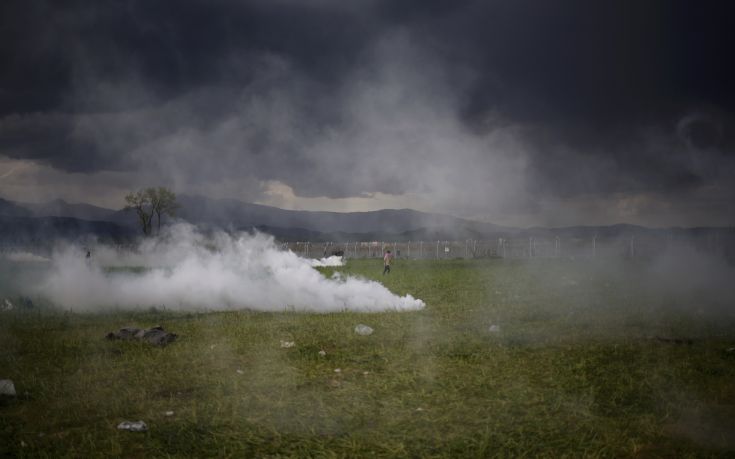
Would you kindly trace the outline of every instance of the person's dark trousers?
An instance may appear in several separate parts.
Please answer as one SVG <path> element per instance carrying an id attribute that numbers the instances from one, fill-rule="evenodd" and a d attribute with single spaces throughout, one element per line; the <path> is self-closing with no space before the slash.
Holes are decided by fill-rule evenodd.
<path id="1" fill-rule="evenodd" d="M 389 265 L 385 265 L 383 273 L 384 276 L 386 273 L 390 273 L 390 267 Z"/>

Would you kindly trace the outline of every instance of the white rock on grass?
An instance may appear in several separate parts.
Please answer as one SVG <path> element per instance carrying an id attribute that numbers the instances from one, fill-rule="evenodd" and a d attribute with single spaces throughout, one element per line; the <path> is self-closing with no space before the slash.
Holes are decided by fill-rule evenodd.
<path id="1" fill-rule="evenodd" d="M 12 380 L 6 379 L 2 379 L 4 380 L 0 380 L 0 395 L 15 396 L 17 395 L 14 385 Z"/>
<path id="2" fill-rule="evenodd" d="M 123 421 L 116 427 L 120 430 L 127 430 L 133 432 L 144 432 L 148 430 L 147 424 L 143 421 Z"/>
<path id="3" fill-rule="evenodd" d="M 370 327 L 364 324 L 359 324 L 355 327 L 354 331 L 358 334 L 363 336 L 367 336 L 372 334 L 374 330 Z"/>

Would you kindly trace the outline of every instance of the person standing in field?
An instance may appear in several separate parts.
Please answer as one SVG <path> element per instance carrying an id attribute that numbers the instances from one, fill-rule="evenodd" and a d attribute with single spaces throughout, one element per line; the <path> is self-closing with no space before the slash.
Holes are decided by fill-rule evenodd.
<path id="1" fill-rule="evenodd" d="M 387 274 L 385 273 L 390 273 L 390 267 L 393 256 L 390 250 L 387 250 L 384 256 L 384 268 L 383 275 Z"/>

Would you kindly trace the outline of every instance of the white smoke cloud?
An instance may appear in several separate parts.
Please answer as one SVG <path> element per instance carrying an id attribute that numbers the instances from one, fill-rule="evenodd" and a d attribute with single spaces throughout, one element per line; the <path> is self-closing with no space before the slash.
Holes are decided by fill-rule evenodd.
<path id="1" fill-rule="evenodd" d="M 314 259 L 308 261 L 312 267 L 338 267 L 344 265 L 342 257 L 334 255 L 336 256 L 332 256 L 319 259 Z"/>
<path id="2" fill-rule="evenodd" d="M 220 232 L 207 237 L 189 225 L 180 224 L 172 227 L 162 237 L 145 241 L 133 251 L 121 251 L 108 247 L 96 247 L 90 260 L 77 248 L 68 247 L 58 251 L 52 256 L 53 266 L 49 275 L 39 287 L 39 293 L 57 304 L 76 310 L 92 310 L 154 306 L 178 310 L 247 309 L 267 311 L 289 310 L 319 312 L 351 311 L 372 312 L 391 310 L 405 311 L 423 309 L 424 302 L 409 295 L 399 297 L 377 282 L 337 274 L 328 279 L 312 267 L 310 262 L 290 252 L 279 250 L 270 236 L 259 234 L 230 235 Z M 102 269 L 111 266 L 132 267 L 137 269 Z"/>

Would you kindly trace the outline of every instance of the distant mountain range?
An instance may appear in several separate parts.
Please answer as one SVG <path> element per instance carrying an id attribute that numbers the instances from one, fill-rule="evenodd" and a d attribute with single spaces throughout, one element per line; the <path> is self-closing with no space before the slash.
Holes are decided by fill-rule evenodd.
<path id="1" fill-rule="evenodd" d="M 394 241 L 489 239 L 513 237 L 615 238 L 636 235 L 667 234 L 692 235 L 715 232 L 735 233 L 732 228 L 652 229 L 634 225 L 582 226 L 559 228 L 513 228 L 458 218 L 447 215 L 428 213 L 407 209 L 344 213 L 288 210 L 229 199 L 212 199 L 199 196 L 179 195 L 178 200 L 180 207 L 177 218 L 207 229 L 218 228 L 237 231 L 256 229 L 273 235 L 280 241 L 371 241 L 375 240 Z M 93 236 L 103 239 L 122 242 L 134 239 L 140 233 L 135 215 L 130 211 L 109 209 L 81 203 L 68 203 L 59 199 L 45 203 L 22 203 L 0 199 L 0 244 L 30 244 L 58 238 L 71 239 Z"/>

